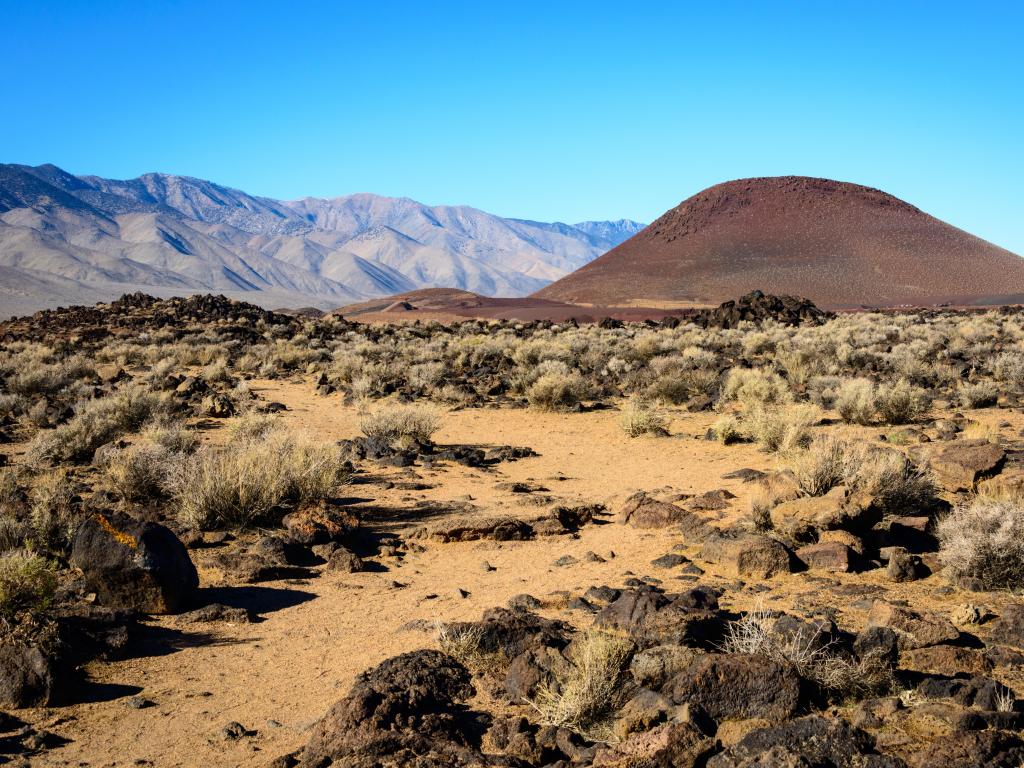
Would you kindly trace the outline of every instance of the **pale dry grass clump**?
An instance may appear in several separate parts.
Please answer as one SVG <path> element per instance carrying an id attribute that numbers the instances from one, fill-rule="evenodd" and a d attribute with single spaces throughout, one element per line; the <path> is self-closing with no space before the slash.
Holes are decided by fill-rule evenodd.
<path id="1" fill-rule="evenodd" d="M 869 380 L 863 378 L 847 379 L 841 383 L 838 389 L 835 401 L 835 407 L 841 418 L 848 423 L 866 425 L 872 422 L 876 413 L 875 400 L 876 395 L 874 383 Z"/>
<path id="2" fill-rule="evenodd" d="M 435 625 L 437 643 L 442 651 L 457 660 L 475 675 L 497 677 L 503 675 L 507 669 L 509 662 L 508 654 L 502 649 L 492 650 L 485 647 L 483 628 L 477 624 L 447 624 L 438 621 Z"/>
<path id="3" fill-rule="evenodd" d="M 970 382 L 961 383 L 958 392 L 958 399 L 962 407 L 969 409 L 974 409 L 991 407 L 997 404 L 999 393 L 999 389 L 994 383 L 986 381 Z"/>
<path id="4" fill-rule="evenodd" d="M 891 385 L 882 385 L 877 388 L 875 402 L 876 408 L 884 423 L 892 425 L 906 424 L 918 421 L 926 415 L 930 406 L 929 398 L 925 390 L 914 386 L 905 380 L 901 380 Z"/>
<path id="5" fill-rule="evenodd" d="M 584 378 L 576 371 L 551 371 L 542 375 L 533 382 L 526 391 L 527 400 L 531 406 L 539 410 L 550 411 L 568 411 L 577 408 L 583 399 L 589 395 L 589 388 Z"/>
<path id="6" fill-rule="evenodd" d="M 878 449 L 865 443 L 851 443 L 834 436 L 819 437 L 806 451 L 794 455 L 791 465 L 799 490 L 805 496 L 822 496 L 841 484 L 853 491 L 861 491 L 873 497 L 885 508 L 893 511 L 918 509 L 929 505 L 935 499 L 936 489 L 934 480 L 928 470 L 913 463 L 899 451 Z"/>
<path id="7" fill-rule="evenodd" d="M 724 414 L 714 421 L 711 427 L 716 440 L 724 445 L 728 445 L 745 440 L 745 435 L 740 421 L 734 414 Z"/>
<path id="8" fill-rule="evenodd" d="M 807 403 L 786 406 L 781 408 L 754 407 L 744 413 L 741 420 L 744 429 L 766 452 L 786 454 L 808 445 L 812 437 L 810 428 L 821 420 L 821 410 L 816 406 Z"/>
<path id="9" fill-rule="evenodd" d="M 664 414 L 654 409 L 644 400 L 637 398 L 632 398 L 623 411 L 620 419 L 620 423 L 623 430 L 629 437 L 634 438 L 645 435 L 662 436 L 668 436 L 668 419 Z"/>
<path id="10" fill-rule="evenodd" d="M 207 447 L 180 461 L 168 477 L 167 484 L 182 522 L 192 527 L 205 530 L 220 528 L 244 528 L 277 522 L 285 504 L 317 501 L 330 495 L 344 479 L 339 450 L 335 445 L 318 443 L 300 434 L 275 432 L 259 439 L 244 439 L 233 441 L 222 447 Z"/>
<path id="11" fill-rule="evenodd" d="M 736 401 L 743 410 L 789 404 L 793 399 L 793 394 L 787 382 L 778 374 L 764 368 L 733 368 L 728 373 L 723 383 L 720 400 L 724 402 Z"/>
<path id="12" fill-rule="evenodd" d="M 856 658 L 839 652 L 832 640 L 825 643 L 821 627 L 800 627 L 796 632 L 786 633 L 772 631 L 777 617 L 759 606 L 744 615 L 741 619 L 729 625 L 722 649 L 726 653 L 754 655 L 793 666 L 802 677 L 815 683 L 834 697 L 841 699 L 875 696 L 894 690 L 896 679 L 893 670 L 880 653 L 870 651 Z"/>
<path id="13" fill-rule="evenodd" d="M 938 523 L 937 530 L 940 543 L 939 557 L 948 576 L 955 582 L 963 582 L 984 590 L 1007 589 L 1019 589 L 1024 582 L 1024 506 L 1010 501 L 995 501 L 977 498 L 973 503 L 957 507 Z"/>
<path id="14" fill-rule="evenodd" d="M 57 586 L 57 579 L 53 569 L 45 559 L 24 551 L 12 551 L 0 555 L 0 619 L 9 622 L 22 614 L 37 616 L 45 611 L 53 597 Z"/>
<path id="15" fill-rule="evenodd" d="M 397 404 L 383 407 L 373 412 L 365 413 L 358 424 L 365 437 L 382 439 L 390 443 L 403 438 L 412 439 L 422 444 L 428 444 L 432 436 L 441 425 L 441 412 L 435 407 L 417 404 Z"/>
<path id="16" fill-rule="evenodd" d="M 127 433 L 137 429 L 160 412 L 164 405 L 162 397 L 142 387 L 129 387 L 107 397 L 82 403 L 71 420 L 53 430 L 39 433 L 30 445 L 25 461 L 32 466 L 69 462 L 82 462 L 90 459 L 97 448 Z"/>
<path id="17" fill-rule="evenodd" d="M 567 728 L 592 740 L 607 738 L 609 731 L 609 719 L 624 701 L 627 691 L 623 678 L 633 650 L 632 644 L 624 639 L 592 628 L 580 636 L 569 646 L 570 669 L 562 678 L 541 686 L 531 704 L 539 714 L 542 724 Z"/>
<path id="18" fill-rule="evenodd" d="M 81 518 L 75 503 L 76 491 L 72 480 L 64 470 L 56 470 L 39 476 L 34 479 L 28 493 L 28 532 L 25 541 L 33 551 L 59 554 L 67 551 Z"/>

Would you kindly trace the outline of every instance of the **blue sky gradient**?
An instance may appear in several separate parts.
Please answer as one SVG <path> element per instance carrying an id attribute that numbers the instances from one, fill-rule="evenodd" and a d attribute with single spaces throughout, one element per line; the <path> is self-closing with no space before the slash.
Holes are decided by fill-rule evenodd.
<path id="1" fill-rule="evenodd" d="M 510 3 L 449 2 L 295 3 L 112 0 L 0 2 L 7 78 L 0 128 L 0 161 L 59 165 L 70 171 L 125 179 L 149 171 L 193 175 L 270 197 L 333 196 L 360 191 L 411 197 L 427 203 L 469 204 L 505 216 L 564 221 L 626 217 L 648 221 L 709 184 L 746 176 L 796 174 L 830 177 L 880 187 L 958 226 L 1024 255 L 1024 44 L 1024 3 L 867 2 L 683 3 L 522 2 Z"/>

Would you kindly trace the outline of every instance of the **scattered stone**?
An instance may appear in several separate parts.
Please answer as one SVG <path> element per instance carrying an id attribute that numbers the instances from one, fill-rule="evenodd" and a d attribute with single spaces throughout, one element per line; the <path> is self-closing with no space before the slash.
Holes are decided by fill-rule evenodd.
<path id="1" fill-rule="evenodd" d="M 1024 602 L 1005 605 L 1000 616 L 993 622 L 989 638 L 990 642 L 1010 646 L 1024 650 Z"/>
<path id="2" fill-rule="evenodd" d="M 565 567 L 577 564 L 579 561 L 574 557 L 570 555 L 563 555 L 557 559 L 554 563 L 555 566 L 560 567 Z"/>
<path id="3" fill-rule="evenodd" d="M 756 656 L 743 654 L 709 654 L 699 658 L 665 684 L 663 691 L 676 703 L 698 704 L 715 720 L 760 718 L 773 722 L 779 722 L 794 715 L 800 703 L 800 678 L 791 666 Z"/>
<path id="4" fill-rule="evenodd" d="M 676 567 L 685 563 L 689 562 L 686 557 L 673 553 L 669 553 L 661 556 L 651 561 L 651 565 L 655 567 L 667 569 Z"/>
<path id="5" fill-rule="evenodd" d="M 178 622 L 185 624 L 223 621 L 229 623 L 252 623 L 252 617 L 247 609 L 239 607 L 230 607 L 220 603 L 213 603 L 186 613 L 180 614 L 177 618 Z"/>
<path id="6" fill-rule="evenodd" d="M 888 559 L 886 571 L 887 577 L 894 582 L 901 583 L 915 581 L 927 575 L 928 570 L 919 556 L 912 554 L 901 548 L 895 548 Z"/>
<path id="7" fill-rule="evenodd" d="M 326 568 L 327 572 L 353 573 L 365 570 L 365 564 L 361 558 L 349 550 L 343 547 L 339 547 L 331 553 L 327 561 Z"/>

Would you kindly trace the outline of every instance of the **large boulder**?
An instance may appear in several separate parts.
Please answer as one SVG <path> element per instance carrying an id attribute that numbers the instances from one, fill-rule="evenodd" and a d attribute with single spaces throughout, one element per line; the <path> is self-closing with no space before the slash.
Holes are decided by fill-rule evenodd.
<path id="1" fill-rule="evenodd" d="M 662 690 L 674 703 L 698 705 L 711 717 L 717 721 L 756 718 L 779 722 L 794 715 L 800 703 L 801 691 L 800 679 L 795 669 L 790 665 L 747 654 L 709 654 L 696 660 L 686 669 L 667 682 Z"/>
<path id="2" fill-rule="evenodd" d="M 184 545 L 169 529 L 156 523 L 137 521 L 126 516 L 95 513 L 84 520 L 74 537 L 70 562 L 82 571 L 89 586 L 95 592 L 103 605 L 155 614 L 178 613 L 190 603 L 199 584 L 198 574 Z"/>
<path id="3" fill-rule="evenodd" d="M 707 539 L 702 547 L 701 556 L 705 561 L 722 564 L 736 576 L 747 578 L 762 579 L 791 571 L 791 557 L 789 551 L 783 544 L 767 536 L 749 534 L 736 536 L 717 535 Z"/>
<path id="4" fill-rule="evenodd" d="M 1005 460 L 1005 451 L 998 445 L 983 439 L 959 440 L 946 444 L 931 457 L 930 466 L 939 484 L 947 491 L 954 492 L 973 490 L 978 480 L 998 474 Z"/>
<path id="5" fill-rule="evenodd" d="M 293 542 L 308 546 L 322 544 L 333 541 L 338 542 L 343 541 L 359 524 L 358 518 L 350 512 L 329 507 L 324 500 L 318 504 L 304 507 L 285 516 L 282 520 L 282 525 Z"/>
<path id="6" fill-rule="evenodd" d="M 591 764 L 595 768 L 696 768 L 703 765 L 708 756 L 713 753 L 716 747 L 715 740 L 709 737 L 698 727 L 689 721 L 666 723 L 650 730 L 634 733 L 624 740 L 603 747 L 598 750 Z"/>
<path id="7" fill-rule="evenodd" d="M 959 731 L 950 735 L 945 735 L 915 751 L 909 762 L 912 768 L 1019 768 L 1024 762 L 1024 744 L 1019 735 L 993 730 L 977 731 Z"/>
<path id="8" fill-rule="evenodd" d="M 714 529 L 705 523 L 694 511 L 654 499 L 644 492 L 638 492 L 627 499 L 618 516 L 618 522 L 642 529 L 663 528 L 679 524 L 687 538 L 696 541 L 701 541 L 713 533 Z"/>
<path id="9" fill-rule="evenodd" d="M 470 673 L 456 660 L 436 650 L 421 650 L 394 657 L 357 677 L 348 695 L 335 704 L 314 728 L 299 761 L 300 766 L 345 766 L 349 768 L 395 768 L 413 765 L 424 768 L 489 764 L 479 750 L 483 729 L 481 723 L 463 709 L 462 702 L 474 695 Z"/>

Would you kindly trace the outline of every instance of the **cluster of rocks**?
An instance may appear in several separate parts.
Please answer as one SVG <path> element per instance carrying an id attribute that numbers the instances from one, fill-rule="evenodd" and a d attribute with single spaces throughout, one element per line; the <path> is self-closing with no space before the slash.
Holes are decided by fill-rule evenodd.
<path id="1" fill-rule="evenodd" d="M 538 455 L 532 448 L 520 446 L 497 446 L 483 447 L 472 445 L 440 445 L 408 439 L 397 442 L 380 437 L 358 437 L 338 442 L 344 459 L 350 461 L 372 460 L 383 466 L 407 467 L 419 464 L 428 466 L 438 462 L 451 462 L 474 468 L 491 466 L 503 462 L 509 462 Z"/>
<path id="2" fill-rule="evenodd" d="M 764 629 L 772 647 L 804 647 L 852 665 L 870 663 L 884 670 L 876 691 L 869 680 L 856 679 L 861 701 L 840 710 L 830 706 L 833 693 L 807 663 L 778 654 L 723 651 L 730 624 L 740 617 L 720 607 L 721 589 L 700 585 L 675 594 L 647 585 L 631 588 L 591 587 L 586 596 L 600 606 L 590 630 L 582 632 L 519 607 L 489 609 L 480 621 L 448 625 L 449 633 L 474 637 L 476 663 L 469 666 L 439 651 L 422 650 L 393 658 L 358 677 L 351 690 L 316 726 L 305 749 L 277 759 L 279 766 L 559 766 L 651 766 L 739 768 L 795 766 L 906 768 L 1017 766 L 1024 757 L 1024 708 L 1013 692 L 987 675 L 993 666 L 971 666 L 962 676 L 928 670 L 971 651 L 957 630 L 944 618 L 877 600 L 864 630 L 846 633 L 830 619 L 775 613 Z M 610 737 L 595 742 L 581 729 L 546 722 L 527 702 L 538 701 L 538 691 L 560 691 L 578 668 L 577 650 L 596 631 L 629 646 L 605 725 Z M 1000 618 L 1005 646 L 993 659 L 1022 654 L 1024 605 Z M 503 703 L 498 716 L 467 706 L 479 689 Z"/>
<path id="3" fill-rule="evenodd" d="M 220 295 L 196 295 L 185 298 L 158 299 L 143 293 L 126 294 L 113 302 L 40 311 L 29 317 L 16 318 L 0 323 L 0 341 L 37 340 L 41 337 L 52 339 L 73 339 L 92 342 L 114 337 L 131 337 L 143 330 L 165 329 L 175 334 L 184 335 L 193 331 L 196 326 L 216 326 L 218 331 L 241 341 L 252 341 L 262 337 L 257 325 L 300 328 L 297 318 L 265 310 L 253 304 L 232 300 Z"/>
<path id="4" fill-rule="evenodd" d="M 726 301 L 714 309 L 701 310 L 688 319 L 703 328 L 714 328 L 729 329 L 738 327 L 740 323 L 749 322 L 759 324 L 770 320 L 781 325 L 821 324 L 834 317 L 834 313 L 830 313 L 820 309 L 809 299 L 797 297 L 768 295 L 756 289 L 737 300 Z"/>

